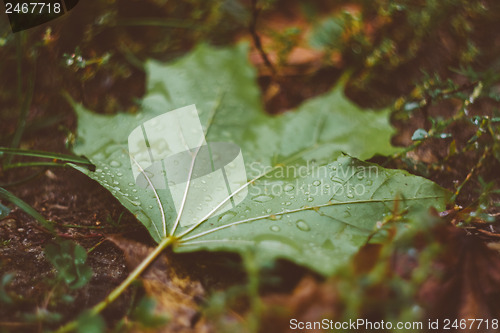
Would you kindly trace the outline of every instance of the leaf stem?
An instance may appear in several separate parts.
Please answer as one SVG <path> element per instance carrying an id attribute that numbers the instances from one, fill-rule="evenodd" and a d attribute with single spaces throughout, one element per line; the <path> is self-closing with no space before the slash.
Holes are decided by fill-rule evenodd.
<path id="1" fill-rule="evenodd" d="M 162 251 L 176 242 L 178 238 L 172 237 L 165 237 L 158 245 L 130 274 L 121 284 L 117 287 L 102 301 L 93 307 L 90 311 L 90 315 L 96 315 L 106 308 L 110 304 L 118 298 L 130 285 L 133 281 L 137 279 L 154 260 L 160 255 Z M 59 328 L 55 333 L 62 333 L 69 332 L 77 328 L 78 321 L 74 320 Z"/>

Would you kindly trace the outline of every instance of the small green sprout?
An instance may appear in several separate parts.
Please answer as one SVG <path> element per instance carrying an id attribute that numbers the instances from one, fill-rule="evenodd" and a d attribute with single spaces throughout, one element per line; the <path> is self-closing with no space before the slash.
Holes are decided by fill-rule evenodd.
<path id="1" fill-rule="evenodd" d="M 92 271 L 90 267 L 85 264 L 87 253 L 85 249 L 79 245 L 69 240 L 65 240 L 61 242 L 53 244 L 48 244 L 45 248 L 45 256 L 54 266 L 58 272 L 58 279 L 63 281 L 72 289 L 77 289 L 85 285 L 92 278 Z"/>

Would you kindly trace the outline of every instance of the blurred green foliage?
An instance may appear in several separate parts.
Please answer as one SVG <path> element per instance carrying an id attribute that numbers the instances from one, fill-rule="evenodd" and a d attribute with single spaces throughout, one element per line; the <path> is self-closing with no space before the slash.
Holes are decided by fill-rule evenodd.
<path id="1" fill-rule="evenodd" d="M 79 245 L 69 240 L 64 240 L 53 244 L 48 244 L 45 248 L 45 256 L 54 266 L 58 272 L 58 279 L 64 282 L 72 289 L 78 289 L 88 283 L 92 276 L 92 271 L 90 267 L 85 264 L 87 253 L 85 249 Z"/>
<path id="2" fill-rule="evenodd" d="M 330 51 L 336 51 L 341 53 L 346 64 L 354 69 L 354 89 L 359 94 L 365 94 L 364 103 L 373 103 L 373 98 L 377 96 L 379 105 L 389 103 L 396 96 L 406 93 L 416 81 L 420 81 L 423 72 L 450 74 L 450 68 L 457 68 L 461 66 L 472 66 L 476 71 L 486 69 L 498 62 L 497 55 L 500 50 L 498 43 L 492 43 L 497 25 L 500 20 L 500 2 L 493 0 L 480 1 L 454 0 L 439 1 L 435 0 L 358 0 L 350 1 L 344 0 L 337 3 L 339 7 L 335 15 L 326 18 L 318 24 L 311 38 L 312 45 Z"/>
<path id="3" fill-rule="evenodd" d="M 0 118 L 14 122 L 18 117 L 22 97 L 34 81 L 33 103 L 42 108 L 61 114 L 66 104 L 60 95 L 62 87 L 77 100 L 100 112 L 112 113 L 118 110 L 135 110 L 135 98 L 139 98 L 143 90 L 142 62 L 148 58 L 171 59 L 183 54 L 200 41 L 210 41 L 215 44 L 231 42 L 236 34 L 244 28 L 249 14 L 238 0 L 201 1 L 193 0 L 174 2 L 157 0 L 121 1 L 104 0 L 100 1 L 81 1 L 76 8 L 66 15 L 46 24 L 14 34 L 10 30 L 7 20 L 0 21 L 0 76 L 0 102 L 4 107 L 0 112 Z M 124 89 L 131 93 L 123 94 Z M 105 93 L 107 98 L 101 98 Z"/>

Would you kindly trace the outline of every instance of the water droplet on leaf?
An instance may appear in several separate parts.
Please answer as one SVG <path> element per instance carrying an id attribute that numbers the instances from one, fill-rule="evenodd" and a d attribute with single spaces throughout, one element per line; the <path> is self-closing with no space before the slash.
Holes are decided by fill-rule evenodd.
<path id="1" fill-rule="evenodd" d="M 221 222 L 225 222 L 229 220 L 235 216 L 237 215 L 233 212 L 228 212 L 219 217 L 218 221 Z"/>
<path id="2" fill-rule="evenodd" d="M 298 220 L 296 223 L 297 228 L 303 231 L 309 231 L 311 230 L 309 225 L 304 221 L 302 220 Z"/>
<path id="3" fill-rule="evenodd" d="M 273 197 L 269 195 L 259 195 L 252 198 L 252 200 L 256 201 L 261 203 L 269 201 L 273 199 Z"/>

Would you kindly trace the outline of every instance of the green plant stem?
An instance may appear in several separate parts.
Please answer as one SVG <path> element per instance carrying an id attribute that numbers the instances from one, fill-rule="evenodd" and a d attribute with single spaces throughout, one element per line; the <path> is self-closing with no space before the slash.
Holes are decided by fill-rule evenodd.
<path id="1" fill-rule="evenodd" d="M 89 229 L 94 229 L 101 230 L 106 228 L 103 226 L 89 226 L 70 224 L 65 224 L 52 221 L 48 221 L 51 223 L 55 224 L 60 227 L 66 228 L 70 228 Z"/>
<path id="2" fill-rule="evenodd" d="M 169 236 L 163 239 L 153 251 L 139 264 L 123 282 L 117 287 L 102 301 L 93 307 L 90 311 L 90 315 L 96 315 L 104 309 L 111 303 L 117 299 L 130 285 L 133 281 L 137 279 L 144 271 L 158 256 L 165 249 L 173 244 L 177 241 L 176 237 Z M 77 328 L 77 321 L 75 320 L 59 328 L 55 333 L 60 333 L 69 332 Z"/>
<path id="3" fill-rule="evenodd" d="M 260 318 L 262 314 L 262 304 L 259 295 L 259 268 L 255 258 L 255 252 L 247 252 L 243 257 L 245 269 L 246 269 L 248 278 L 248 282 L 247 286 L 250 299 L 249 298 L 251 311 L 249 315 L 247 324 L 248 326 L 249 332 L 256 333 L 259 329 Z"/>
<path id="4" fill-rule="evenodd" d="M 93 251 L 105 241 L 106 241 L 106 238 L 104 238 L 99 241 L 93 246 L 88 250 L 87 249 L 87 254 L 91 253 Z"/>

